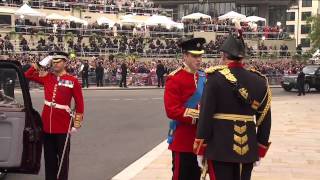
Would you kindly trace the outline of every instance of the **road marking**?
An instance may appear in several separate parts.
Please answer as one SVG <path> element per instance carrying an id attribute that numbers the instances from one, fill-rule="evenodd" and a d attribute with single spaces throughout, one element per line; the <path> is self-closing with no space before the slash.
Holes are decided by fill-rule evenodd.
<path id="1" fill-rule="evenodd" d="M 120 101 L 122 99 L 109 99 L 112 101 Z"/>
<path id="2" fill-rule="evenodd" d="M 150 98 L 153 100 L 161 100 L 163 98 L 160 97 L 158 98 Z"/>
<path id="3" fill-rule="evenodd" d="M 131 101 L 136 99 L 126 98 L 122 100 L 129 101 Z"/>
<path id="4" fill-rule="evenodd" d="M 165 140 L 143 156 L 139 159 L 137 160 L 126 168 L 111 179 L 112 180 L 129 180 L 133 178 L 146 167 L 150 164 L 156 159 L 164 153 L 168 146 L 166 140 Z"/>

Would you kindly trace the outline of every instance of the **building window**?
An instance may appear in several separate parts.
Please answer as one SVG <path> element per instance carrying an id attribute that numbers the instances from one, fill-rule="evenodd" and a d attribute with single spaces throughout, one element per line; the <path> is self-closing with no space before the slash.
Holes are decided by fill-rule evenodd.
<path id="1" fill-rule="evenodd" d="M 302 0 L 302 7 L 312 7 L 312 0 Z"/>
<path id="2" fill-rule="evenodd" d="M 310 39 L 308 38 L 301 38 L 301 46 L 304 47 L 310 47 Z"/>
<path id="3" fill-rule="evenodd" d="M 269 6 L 269 24 L 270 26 L 274 26 L 278 23 L 276 22 L 282 22 L 280 23 L 285 24 L 287 14 L 286 9 L 287 11 L 287 6 Z"/>
<path id="4" fill-rule="evenodd" d="M 295 25 L 287 25 L 286 28 L 286 32 L 293 34 L 295 31 Z"/>
<path id="5" fill-rule="evenodd" d="M 306 34 L 310 33 L 311 29 L 311 25 L 309 24 L 307 25 L 301 25 L 301 34 Z"/>
<path id="6" fill-rule="evenodd" d="M 302 12 L 301 16 L 301 20 L 304 21 L 306 21 L 310 16 L 311 18 L 311 12 Z"/>
<path id="7" fill-rule="evenodd" d="M 295 12 L 288 12 L 287 15 L 287 21 L 295 21 Z"/>
<path id="8" fill-rule="evenodd" d="M 257 6 L 245 5 L 239 5 L 241 6 L 237 6 L 237 12 L 238 12 L 247 16 L 258 16 L 259 14 L 259 10 Z"/>
<path id="9" fill-rule="evenodd" d="M 12 25 L 11 24 L 11 16 L 9 15 L 0 15 L 0 24 Z"/>

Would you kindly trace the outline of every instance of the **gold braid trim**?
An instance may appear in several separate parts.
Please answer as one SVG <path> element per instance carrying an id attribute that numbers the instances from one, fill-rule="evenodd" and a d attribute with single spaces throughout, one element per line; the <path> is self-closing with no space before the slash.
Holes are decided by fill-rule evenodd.
<path id="1" fill-rule="evenodd" d="M 267 86 L 267 101 L 266 105 L 261 114 L 258 120 L 257 121 L 257 126 L 260 126 L 269 110 L 271 106 L 271 102 L 272 96 L 271 90 L 269 86 Z"/>
<path id="2" fill-rule="evenodd" d="M 224 75 L 227 80 L 233 84 L 237 83 L 237 79 L 236 78 L 231 72 L 229 68 L 225 68 L 219 71 L 222 75 Z"/>
<path id="3" fill-rule="evenodd" d="M 220 65 L 216 66 L 212 66 L 206 69 L 205 72 L 206 73 L 208 74 L 213 73 L 218 70 L 221 70 L 227 68 L 227 66 L 223 65 Z"/>
<path id="4" fill-rule="evenodd" d="M 257 74 L 258 75 L 264 78 L 265 78 L 266 81 L 267 91 L 262 101 L 261 100 L 261 105 L 267 98 L 267 102 L 265 107 L 261 113 L 261 115 L 257 121 L 257 126 L 261 125 L 261 124 L 263 121 L 271 106 L 272 93 L 270 87 L 269 88 L 268 78 L 260 72 L 254 69 L 249 69 L 249 71 L 250 71 Z"/>
<path id="5" fill-rule="evenodd" d="M 76 113 L 74 120 L 74 127 L 76 128 L 80 128 L 82 125 L 83 118 L 83 114 L 81 113 Z"/>

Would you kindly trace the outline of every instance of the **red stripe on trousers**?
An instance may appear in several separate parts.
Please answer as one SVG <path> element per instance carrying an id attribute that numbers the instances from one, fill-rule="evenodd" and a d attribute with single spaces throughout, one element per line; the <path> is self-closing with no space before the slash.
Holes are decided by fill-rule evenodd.
<path id="1" fill-rule="evenodd" d="M 210 180 L 215 180 L 216 178 L 215 177 L 214 170 L 213 166 L 212 161 L 208 160 L 208 169 Z"/>
<path id="2" fill-rule="evenodd" d="M 175 156 L 174 157 L 174 169 L 173 180 L 179 180 L 180 163 L 180 153 L 176 152 L 174 152 Z"/>

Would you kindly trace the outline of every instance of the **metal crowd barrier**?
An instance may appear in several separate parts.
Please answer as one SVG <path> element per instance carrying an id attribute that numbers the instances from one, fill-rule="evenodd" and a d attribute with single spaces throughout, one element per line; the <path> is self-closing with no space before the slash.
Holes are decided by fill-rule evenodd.
<path id="1" fill-rule="evenodd" d="M 154 72 L 150 73 L 129 73 L 127 77 L 127 85 L 130 86 L 156 86 L 158 85 L 157 76 Z M 103 86 L 118 86 L 121 79 L 121 75 L 119 74 L 115 74 L 117 75 L 105 73 L 103 79 Z M 270 85 L 281 85 L 281 82 L 283 78 L 283 75 L 266 75 L 268 79 Z M 96 86 L 96 79 L 95 75 L 89 75 L 89 76 L 88 80 L 89 86 Z M 32 82 L 30 82 L 30 88 L 40 88 L 41 86 L 36 83 Z M 82 83 L 82 77 L 78 75 L 78 79 L 80 83 L 81 85 Z M 166 75 L 165 78 L 166 80 Z"/>

